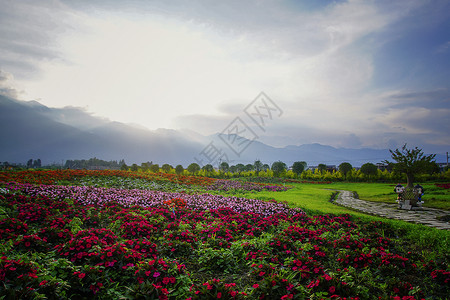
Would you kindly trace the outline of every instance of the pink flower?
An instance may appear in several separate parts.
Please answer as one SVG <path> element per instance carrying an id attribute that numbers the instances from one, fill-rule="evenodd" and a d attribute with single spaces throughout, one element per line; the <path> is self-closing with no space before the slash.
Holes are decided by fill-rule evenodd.
<path id="1" fill-rule="evenodd" d="M 81 273 L 77 276 L 81 279 L 83 278 L 87 275 L 85 273 Z"/>
<path id="2" fill-rule="evenodd" d="M 217 297 L 219 300 L 222 296 L 222 293 L 220 292 L 217 293 Z"/>
<path id="3" fill-rule="evenodd" d="M 257 289 L 255 288 L 259 288 L 259 284 L 255 284 L 254 283 L 253 288 Z"/>
<path id="4" fill-rule="evenodd" d="M 155 272 L 153 275 L 153 277 L 157 278 L 158 276 L 159 278 L 160 274 L 159 272 Z"/>

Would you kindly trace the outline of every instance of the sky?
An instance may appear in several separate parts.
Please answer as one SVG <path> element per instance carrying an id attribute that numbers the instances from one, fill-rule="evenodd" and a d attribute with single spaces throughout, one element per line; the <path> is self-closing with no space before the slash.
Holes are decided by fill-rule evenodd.
<path id="1" fill-rule="evenodd" d="M 79 107 L 96 116 L 152 129 L 163 128 L 194 131 L 206 135 L 223 132 L 238 120 L 252 130 L 260 141 L 276 147 L 316 143 L 337 147 L 391 149 L 399 148 L 405 143 L 429 153 L 446 153 L 450 148 L 450 2 L 446 0 L 350 1 L 241 0 L 219 1 L 202 0 L 146 1 L 142 0 L 124 1 L 73 1 L 57 0 L 29 1 L 0 0 L 0 93 L 21 100 L 34 100 L 51 107 Z M 278 110 L 266 110 L 264 127 L 259 126 L 248 112 L 260 102 L 261 91 Z M 265 107 L 259 106 L 261 114 Z"/>

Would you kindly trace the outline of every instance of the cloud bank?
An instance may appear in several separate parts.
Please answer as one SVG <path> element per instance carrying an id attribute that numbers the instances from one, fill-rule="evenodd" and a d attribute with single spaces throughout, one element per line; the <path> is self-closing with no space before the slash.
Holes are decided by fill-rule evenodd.
<path id="1" fill-rule="evenodd" d="M 0 12 L 0 81 L 2 94 L 18 97 L 17 90 L 25 91 L 19 96 L 24 99 L 37 99 L 52 107 L 76 106 L 112 120 L 137 123 L 152 129 L 161 128 L 190 129 L 206 135 L 222 131 L 263 90 L 284 110 L 283 116 L 271 124 L 259 137 L 265 143 L 276 146 L 297 145 L 316 142 L 337 147 L 364 147 L 385 148 L 409 143 L 433 152 L 446 152 L 450 144 L 448 119 L 449 103 L 450 53 L 448 49 L 450 25 L 448 1 L 322 1 L 229 1 L 213 4 L 208 1 L 95 1 L 61 1 L 19 2 L 0 0 L 3 8 Z"/>

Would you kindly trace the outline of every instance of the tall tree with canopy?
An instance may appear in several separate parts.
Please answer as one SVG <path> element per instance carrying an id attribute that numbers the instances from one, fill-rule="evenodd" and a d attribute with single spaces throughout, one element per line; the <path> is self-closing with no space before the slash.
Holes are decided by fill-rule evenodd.
<path id="1" fill-rule="evenodd" d="M 281 161 L 278 161 L 273 163 L 271 168 L 274 173 L 275 176 L 279 176 L 286 171 L 287 167 L 285 163 Z"/>
<path id="2" fill-rule="evenodd" d="M 254 165 L 254 169 L 257 173 L 261 171 L 263 166 L 262 162 L 260 160 L 256 160 L 253 165 Z"/>
<path id="3" fill-rule="evenodd" d="M 338 166 L 340 172 L 346 177 L 346 176 L 353 168 L 353 166 L 348 162 L 344 162 L 340 164 L 339 167 Z"/>
<path id="4" fill-rule="evenodd" d="M 404 144 L 400 151 L 399 149 L 393 150 L 389 150 L 391 154 L 392 158 L 395 162 L 393 162 L 386 160 L 383 162 L 393 167 L 393 170 L 397 172 L 406 174 L 407 178 L 407 187 L 412 189 L 414 183 L 415 175 L 428 172 L 428 171 L 432 170 L 435 164 L 434 159 L 436 154 L 425 155 L 422 151 L 423 150 L 416 147 L 413 149 L 407 149 L 407 144 Z"/>
<path id="5" fill-rule="evenodd" d="M 292 166 L 292 170 L 297 176 L 299 175 L 305 170 L 306 166 L 306 162 L 302 161 L 295 161 Z"/>

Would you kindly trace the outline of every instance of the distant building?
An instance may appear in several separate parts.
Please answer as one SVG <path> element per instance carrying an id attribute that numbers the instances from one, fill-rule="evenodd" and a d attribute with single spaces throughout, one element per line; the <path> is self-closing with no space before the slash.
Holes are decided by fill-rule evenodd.
<path id="1" fill-rule="evenodd" d="M 333 172 L 333 171 L 337 171 L 338 169 L 336 165 L 326 165 L 326 171 Z M 309 169 L 314 172 L 317 168 L 318 170 L 318 166 L 308 166 L 307 170 L 308 169 Z"/>
<path id="2" fill-rule="evenodd" d="M 337 166 L 335 165 L 327 165 L 326 168 L 326 170 L 330 172 L 337 171 Z"/>
<path id="3" fill-rule="evenodd" d="M 100 166 L 90 166 L 86 168 L 89 170 L 120 170 L 120 167 L 116 167 Z"/>
<path id="4" fill-rule="evenodd" d="M 388 169 L 388 164 L 382 163 L 377 163 L 375 164 L 379 170 L 383 171 L 387 169 Z"/>
<path id="5" fill-rule="evenodd" d="M 448 163 L 437 163 L 437 164 L 439 167 L 440 172 L 443 172 L 448 165 Z"/>

